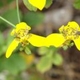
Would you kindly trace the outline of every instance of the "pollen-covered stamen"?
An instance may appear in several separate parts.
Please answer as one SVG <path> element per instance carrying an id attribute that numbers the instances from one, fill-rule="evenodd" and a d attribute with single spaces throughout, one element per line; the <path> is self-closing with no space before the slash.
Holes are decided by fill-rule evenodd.
<path id="1" fill-rule="evenodd" d="M 80 34 L 78 34 L 76 33 L 80 31 L 78 27 L 75 26 L 75 27 L 67 25 L 67 26 L 62 27 L 60 30 L 60 31 L 63 35 L 65 38 L 70 40 L 71 38 L 71 40 L 74 39 L 78 38 Z"/>
<path id="2" fill-rule="evenodd" d="M 16 34 L 16 37 L 22 38 L 26 36 L 27 36 L 29 31 L 24 29 L 20 29 Z"/>
<path id="3" fill-rule="evenodd" d="M 27 37 L 25 36 L 27 36 L 30 29 L 31 29 L 30 26 L 29 27 L 26 23 L 22 22 L 18 24 L 17 24 L 15 29 L 12 30 L 11 35 L 15 37 L 15 38 L 21 42 L 25 40 Z"/>
<path id="4" fill-rule="evenodd" d="M 21 39 L 27 36 L 29 31 L 30 30 L 24 29 L 19 29 L 17 32 L 16 29 L 14 29 L 11 33 L 11 35 L 18 39 Z"/>

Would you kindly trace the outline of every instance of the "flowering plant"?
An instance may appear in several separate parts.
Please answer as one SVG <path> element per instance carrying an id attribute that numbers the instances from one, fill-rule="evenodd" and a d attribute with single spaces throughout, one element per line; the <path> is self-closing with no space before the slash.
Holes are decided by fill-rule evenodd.
<path id="1" fill-rule="evenodd" d="M 78 50 L 80 50 L 80 28 L 78 24 L 74 21 L 70 21 L 72 22 L 68 22 L 68 23 L 65 27 L 64 25 L 59 28 L 60 33 L 54 33 L 47 36 L 46 41 L 47 41 L 46 45 L 51 46 L 52 45 L 56 47 L 59 47 L 67 45 L 68 46 L 71 42 L 72 40 L 74 42 Z"/>

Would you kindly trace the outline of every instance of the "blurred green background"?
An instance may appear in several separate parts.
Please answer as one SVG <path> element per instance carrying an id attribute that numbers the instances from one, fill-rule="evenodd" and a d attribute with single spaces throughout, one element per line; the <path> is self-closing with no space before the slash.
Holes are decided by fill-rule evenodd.
<path id="1" fill-rule="evenodd" d="M 61 48 L 55 48 L 54 46 L 37 48 L 38 47 L 34 47 L 30 44 L 27 46 L 26 47 L 25 51 L 22 51 L 22 48 L 20 44 L 18 47 L 13 53 L 10 58 L 7 59 L 5 56 L 6 51 L 9 45 L 14 38 L 15 37 L 10 36 L 10 32 L 14 28 L 2 20 L 0 18 L 0 80 L 80 80 L 80 77 L 78 76 L 80 72 L 77 73 L 76 68 L 79 72 L 79 67 L 78 67 L 80 63 L 78 56 L 80 52 L 74 47 L 76 46 L 71 47 L 67 50 L 66 51 L 67 47 L 63 47 L 66 49 L 64 50 Z M 58 30 L 61 25 L 65 25 L 68 22 L 72 20 L 74 20 L 80 24 L 80 4 L 79 6 L 80 2 L 79 0 L 75 0 L 76 1 L 74 4 L 74 0 L 50 0 L 51 1 L 47 0 L 47 2 L 46 7 L 41 11 L 37 10 L 33 8 L 29 8 L 31 9 L 31 11 L 25 6 L 22 0 L 19 0 L 19 9 L 20 17 L 21 21 L 25 22 L 33 29 L 29 32 L 34 33 L 42 36 L 46 36 L 50 34 L 51 33 L 58 32 Z M 1 16 L 15 25 L 18 23 L 17 15 L 16 0 L 0 0 L 0 16 Z M 76 76 L 78 78 L 75 78 Z M 77 64 L 77 68 L 76 66 Z M 32 11 L 33 10 L 35 11 Z M 74 76 L 75 74 L 75 77 Z"/>

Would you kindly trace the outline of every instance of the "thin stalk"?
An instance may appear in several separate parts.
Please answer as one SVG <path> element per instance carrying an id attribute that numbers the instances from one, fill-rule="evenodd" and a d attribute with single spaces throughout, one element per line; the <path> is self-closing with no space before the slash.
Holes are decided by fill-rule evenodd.
<path id="1" fill-rule="evenodd" d="M 19 8 L 18 0 L 16 0 L 17 12 L 18 21 L 20 24 L 20 19 Z"/>
<path id="2" fill-rule="evenodd" d="M 10 25 L 14 27 L 16 26 L 10 22 L 1 16 L 0 15 L 0 19 L 4 21 Z"/>

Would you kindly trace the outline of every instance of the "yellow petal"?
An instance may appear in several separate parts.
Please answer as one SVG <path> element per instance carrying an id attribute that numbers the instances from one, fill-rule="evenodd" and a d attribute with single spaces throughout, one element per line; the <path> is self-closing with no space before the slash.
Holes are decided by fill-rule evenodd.
<path id="1" fill-rule="evenodd" d="M 46 42 L 47 47 L 48 46 L 52 46 L 51 45 L 56 47 L 60 47 L 65 41 L 65 40 L 62 34 L 54 33 L 52 35 L 51 33 L 48 37 L 47 35 Z"/>
<path id="2" fill-rule="evenodd" d="M 14 36 L 15 32 L 15 29 L 13 29 L 11 33 L 10 32 L 11 36 Z"/>
<path id="3" fill-rule="evenodd" d="M 38 47 L 45 46 L 45 37 L 39 36 L 34 34 L 30 34 L 30 37 L 28 39 L 29 43 L 30 43 L 34 46 Z"/>
<path id="4" fill-rule="evenodd" d="M 59 32 L 61 32 L 62 34 L 64 27 L 64 25 L 63 25 L 59 28 Z"/>
<path id="5" fill-rule="evenodd" d="M 43 9 L 46 3 L 46 0 L 28 0 L 30 4 L 37 8 L 41 10 Z"/>
<path id="6" fill-rule="evenodd" d="M 67 30 L 68 28 L 68 27 L 75 30 L 76 29 L 80 29 L 79 25 L 74 21 L 70 21 L 72 22 L 68 22 L 68 24 L 66 26 L 62 25 L 59 29 L 60 32 L 63 32 L 63 30 Z M 65 28 L 64 29 L 64 27 L 65 27 Z"/>
<path id="7" fill-rule="evenodd" d="M 69 27 L 76 29 L 74 28 L 79 28 L 78 22 L 77 24 L 75 21 L 71 21 L 70 23 L 69 21 L 67 26 L 71 26 Z"/>
<path id="8" fill-rule="evenodd" d="M 30 30 L 32 28 L 29 26 L 24 22 L 20 22 L 20 23 L 16 25 L 16 31 L 23 29 L 27 29 Z"/>
<path id="9" fill-rule="evenodd" d="M 73 40 L 78 50 L 80 50 L 80 37 L 78 38 Z"/>
<path id="10" fill-rule="evenodd" d="M 15 50 L 19 43 L 19 40 L 18 42 L 15 38 L 9 46 L 6 53 L 6 58 L 9 58 L 13 51 Z"/>

